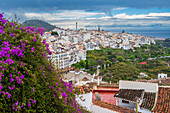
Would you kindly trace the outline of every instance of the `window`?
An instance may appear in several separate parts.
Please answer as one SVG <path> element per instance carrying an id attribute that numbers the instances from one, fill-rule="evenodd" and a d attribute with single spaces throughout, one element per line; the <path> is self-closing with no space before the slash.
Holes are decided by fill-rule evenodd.
<path id="1" fill-rule="evenodd" d="M 126 103 L 129 104 L 129 101 L 122 100 L 122 103 Z"/>

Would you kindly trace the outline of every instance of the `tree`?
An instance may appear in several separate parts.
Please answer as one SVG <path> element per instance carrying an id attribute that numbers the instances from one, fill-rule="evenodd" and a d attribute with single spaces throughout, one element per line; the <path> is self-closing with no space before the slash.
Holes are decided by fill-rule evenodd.
<path id="1" fill-rule="evenodd" d="M 99 65 L 102 65 L 106 63 L 102 60 L 98 59 L 97 62 Z"/>
<path id="2" fill-rule="evenodd" d="M 51 35 L 57 35 L 58 37 L 58 33 L 53 31 L 52 30 Z"/>
<path id="3" fill-rule="evenodd" d="M 117 56 L 117 58 L 116 59 L 120 62 L 124 61 L 124 58 L 121 56 Z"/>
<path id="4" fill-rule="evenodd" d="M 89 69 L 88 60 L 86 58 L 86 69 Z"/>
<path id="5" fill-rule="evenodd" d="M 134 60 L 135 60 L 135 56 L 133 55 L 132 55 L 128 58 Z"/>
<path id="6" fill-rule="evenodd" d="M 142 54 L 142 58 L 147 59 L 150 57 L 146 54 Z"/>
<path id="7" fill-rule="evenodd" d="M 81 68 L 85 68 L 86 66 L 86 62 L 84 60 L 80 60 L 80 63 L 79 63 L 81 67 Z"/>
<path id="8" fill-rule="evenodd" d="M 112 63 L 108 60 L 105 61 L 106 66 L 110 66 L 111 64 Z"/>

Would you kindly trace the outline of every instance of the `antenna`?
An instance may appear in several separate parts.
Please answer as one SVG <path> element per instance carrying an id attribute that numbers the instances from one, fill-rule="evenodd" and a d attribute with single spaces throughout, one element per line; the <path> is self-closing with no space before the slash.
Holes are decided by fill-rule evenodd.
<path id="1" fill-rule="evenodd" d="M 76 21 L 76 32 L 77 30 L 77 25 L 78 23 Z"/>

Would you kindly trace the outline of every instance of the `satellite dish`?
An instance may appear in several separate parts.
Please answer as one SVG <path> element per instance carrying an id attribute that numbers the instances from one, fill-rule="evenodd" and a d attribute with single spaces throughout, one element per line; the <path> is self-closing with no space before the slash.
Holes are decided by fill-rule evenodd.
<path id="1" fill-rule="evenodd" d="M 95 92 L 95 96 L 98 101 L 101 101 L 101 98 L 98 92 Z"/>

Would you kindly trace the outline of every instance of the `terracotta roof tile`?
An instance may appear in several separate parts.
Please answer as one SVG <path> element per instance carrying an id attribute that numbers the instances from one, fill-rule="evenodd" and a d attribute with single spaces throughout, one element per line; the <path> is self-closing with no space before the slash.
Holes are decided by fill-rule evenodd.
<path id="1" fill-rule="evenodd" d="M 157 100 L 156 106 L 155 107 L 153 111 L 155 113 L 170 113 L 170 87 L 159 87 L 158 95 Z"/>
<path id="2" fill-rule="evenodd" d="M 88 81 L 90 80 L 86 77 L 85 77 L 81 80 L 84 81 Z"/>
<path id="3" fill-rule="evenodd" d="M 142 103 L 140 107 L 151 111 L 154 106 L 156 93 L 146 92 L 145 91 Z"/>
<path id="4" fill-rule="evenodd" d="M 114 95 L 114 97 L 120 98 L 126 100 L 133 101 L 131 102 L 136 102 L 136 97 L 141 98 L 142 98 L 142 94 L 144 93 L 144 90 L 130 89 L 120 89 L 119 92 Z"/>
<path id="5" fill-rule="evenodd" d="M 92 101 L 93 105 L 97 105 L 97 106 L 101 107 L 114 111 L 121 113 L 133 113 L 136 111 L 128 109 L 123 107 L 117 106 L 106 102 L 94 100 L 94 98 Z M 139 112 L 138 111 L 138 113 L 139 113 Z"/>
<path id="6" fill-rule="evenodd" d="M 79 90 L 81 94 L 84 94 L 92 92 L 92 88 L 89 87 L 84 85 L 85 86 L 78 86 L 75 88 Z"/>

